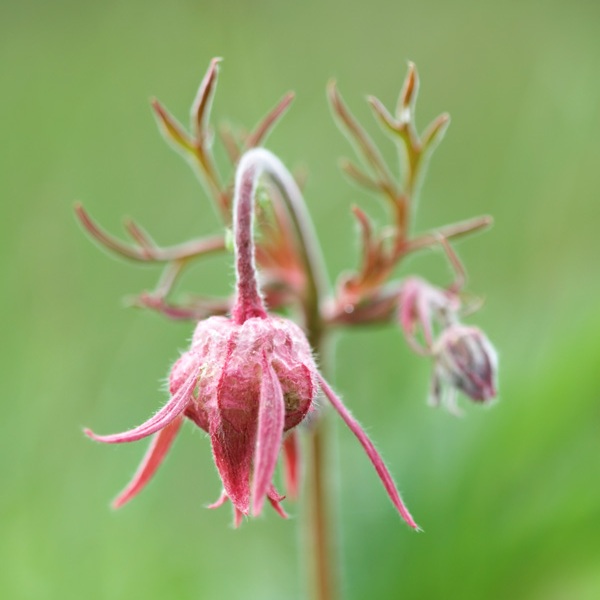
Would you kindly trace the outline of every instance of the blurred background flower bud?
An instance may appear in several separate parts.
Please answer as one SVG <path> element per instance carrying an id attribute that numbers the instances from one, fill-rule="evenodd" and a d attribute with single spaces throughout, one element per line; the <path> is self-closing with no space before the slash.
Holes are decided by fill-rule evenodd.
<path id="1" fill-rule="evenodd" d="M 446 384 L 462 392 L 474 400 L 480 402 L 485 402 L 496 396 L 497 353 L 485 334 L 478 328 L 455 323 L 446 328 L 436 342 L 434 351 L 436 364 L 434 377 L 442 384 Z"/>

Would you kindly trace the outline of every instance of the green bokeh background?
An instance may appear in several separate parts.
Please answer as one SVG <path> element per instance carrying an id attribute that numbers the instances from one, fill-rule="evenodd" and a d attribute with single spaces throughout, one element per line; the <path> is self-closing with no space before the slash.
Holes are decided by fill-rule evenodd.
<path id="1" fill-rule="evenodd" d="M 0 597 L 10 599 L 300 599 L 306 592 L 302 504 L 288 506 L 295 519 L 283 522 L 271 511 L 234 532 L 229 511 L 203 509 L 221 491 L 204 434 L 187 426 L 155 482 L 134 502 L 116 514 L 107 505 L 140 461 L 145 443 L 110 448 L 89 442 L 80 432 L 84 423 L 102 432 L 119 431 L 144 419 L 164 401 L 163 378 L 190 336 L 191 326 L 123 307 L 120 298 L 152 286 L 159 272 L 112 260 L 84 237 L 71 212 L 77 198 L 110 230 L 120 232 L 122 214 L 134 216 L 164 244 L 219 230 L 219 222 L 189 168 L 158 136 L 147 100 L 153 94 L 183 118 L 211 56 L 225 56 L 214 109 L 215 120 L 250 126 L 290 88 L 298 92 L 293 108 L 267 143 L 289 166 L 305 165 L 310 173 L 306 193 L 332 277 L 356 262 L 355 228 L 348 207 L 355 201 L 382 220 L 378 201 L 343 180 L 335 160 L 351 151 L 331 120 L 323 87 L 333 76 L 357 116 L 371 122 L 364 95 L 371 92 L 393 105 L 409 58 L 418 64 L 422 80 L 418 117 L 421 126 L 444 109 L 452 113 L 452 125 L 434 159 L 422 193 L 416 228 L 420 230 L 483 213 L 494 214 L 496 227 L 457 246 L 470 274 L 470 290 L 487 298 L 484 309 L 470 320 L 485 328 L 501 353 L 500 400 L 491 410 L 469 407 L 464 420 L 425 407 L 429 366 L 408 351 L 397 329 L 351 332 L 338 338 L 335 384 L 382 450 L 425 534 L 414 534 L 400 522 L 356 440 L 340 424 L 332 428 L 333 465 L 343 598 L 507 599 L 600 599 L 600 363 L 599 258 L 600 4 L 588 1 L 423 2 L 261 1 L 96 2 L 3 1 L 0 5 L 0 110 L 3 142 L 0 146 L 2 371 L 0 533 Z M 230 259 L 209 259 L 190 272 L 181 289 L 225 293 L 232 287 Z M 398 275 L 418 270 L 441 284 L 450 276 L 439 254 L 415 256 Z"/>

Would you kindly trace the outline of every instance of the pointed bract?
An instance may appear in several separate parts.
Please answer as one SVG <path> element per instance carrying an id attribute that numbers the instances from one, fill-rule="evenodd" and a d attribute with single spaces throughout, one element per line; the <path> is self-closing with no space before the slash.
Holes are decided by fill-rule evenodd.
<path id="1" fill-rule="evenodd" d="M 319 383 L 322 390 L 335 409 L 340 415 L 346 424 L 360 442 L 372 463 L 386 490 L 392 502 L 402 517 L 409 526 L 415 529 L 420 529 L 404 504 L 389 471 L 383 461 L 383 460 L 364 430 L 351 414 L 323 377 L 319 374 Z"/>
<path id="2" fill-rule="evenodd" d="M 406 76 L 398 99 L 396 111 L 396 117 L 401 121 L 408 121 L 411 117 L 414 118 L 414 110 L 419 88 L 419 79 L 416 67 L 414 63 L 410 61 L 408 63 L 408 71 Z"/>
<path id="3" fill-rule="evenodd" d="M 116 509 L 119 508 L 132 499 L 147 485 L 164 459 L 181 427 L 184 418 L 180 416 L 156 434 L 140 466 L 134 475 L 131 481 L 113 502 L 112 507 Z"/>
<path id="4" fill-rule="evenodd" d="M 425 151 L 430 152 L 441 142 L 450 124 L 450 117 L 446 112 L 440 115 L 428 126 L 423 135 L 422 143 Z"/>
<path id="5" fill-rule="evenodd" d="M 246 148 L 253 148 L 258 146 L 263 143 L 270 133 L 277 122 L 285 113 L 294 99 L 295 95 L 293 92 L 288 92 L 278 103 L 261 121 L 256 127 L 253 132 L 249 135 L 245 141 Z"/>
<path id="6" fill-rule="evenodd" d="M 263 351 L 262 372 L 258 412 L 258 428 L 254 461 L 254 466 L 252 498 L 254 516 L 260 514 L 264 500 L 271 483 L 282 442 L 285 413 L 285 406 L 282 390 L 276 374 Z"/>
<path id="7" fill-rule="evenodd" d="M 294 500 L 298 497 L 300 462 L 300 450 L 298 436 L 295 430 L 291 430 L 283 442 L 284 473 L 285 481 L 285 485 L 287 496 Z"/>
<path id="8" fill-rule="evenodd" d="M 135 428 L 118 434 L 106 435 L 98 435 L 87 429 L 84 430 L 85 434 L 96 441 L 107 443 L 116 443 L 133 442 L 153 434 L 167 426 L 174 420 L 184 412 L 190 401 L 193 389 L 196 384 L 197 377 L 193 372 L 176 393 L 162 409 L 147 421 Z"/>
<path id="9" fill-rule="evenodd" d="M 271 486 L 267 492 L 267 496 L 270 503 L 274 509 L 282 518 L 287 519 L 288 515 L 285 511 L 281 505 L 281 501 L 285 499 L 285 496 L 280 495 L 274 487 L 275 486 Z"/>
<path id="10" fill-rule="evenodd" d="M 183 150 L 193 153 L 195 150 L 193 141 L 181 125 L 157 99 L 153 99 L 151 103 L 160 127 L 160 129 L 167 141 L 173 144 L 176 150 Z"/>
<path id="11" fill-rule="evenodd" d="M 221 62 L 222 58 L 213 58 L 199 88 L 191 110 L 191 121 L 192 129 L 195 133 L 197 142 L 202 142 L 206 135 L 206 124 L 209 117 L 212 100 L 216 86 L 218 71 L 218 64 Z"/>

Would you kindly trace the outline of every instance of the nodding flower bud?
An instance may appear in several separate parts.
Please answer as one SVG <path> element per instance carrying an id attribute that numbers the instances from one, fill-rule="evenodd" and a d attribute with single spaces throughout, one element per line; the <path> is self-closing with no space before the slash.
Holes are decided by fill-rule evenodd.
<path id="1" fill-rule="evenodd" d="M 214 459 L 222 481 L 225 494 L 241 514 L 249 514 L 251 498 L 253 503 L 253 514 L 259 514 L 266 496 L 274 505 L 279 501 L 271 483 L 285 432 L 299 424 L 310 410 L 317 391 L 317 370 L 305 335 L 297 325 L 289 320 L 270 315 L 265 318 L 250 318 L 240 325 L 224 317 L 213 317 L 199 323 L 195 332 L 191 350 L 179 361 L 184 360 L 179 380 L 183 382 L 190 376 L 198 378 L 195 394 L 191 397 L 185 415 L 210 434 Z"/>
<path id="2" fill-rule="evenodd" d="M 271 483 L 285 432 L 299 424 L 310 410 L 318 389 L 317 370 L 305 335 L 297 325 L 283 318 L 269 316 L 249 318 L 241 325 L 226 317 L 212 317 L 199 323 L 194 334 L 191 349 L 183 354 L 172 368 L 170 376 L 170 401 L 153 417 L 138 427 L 120 434 L 101 436 L 85 431 L 93 439 L 107 443 L 119 443 L 135 441 L 153 434 L 157 435 L 143 463 L 131 483 L 113 503 L 118 508 L 136 495 L 150 479 L 160 464 L 179 428 L 182 418 L 186 417 L 210 435 L 214 460 L 222 481 L 224 490 L 220 500 L 211 507 L 220 506 L 227 498 L 234 504 L 236 525 L 250 512 L 251 501 L 253 515 L 259 515 L 266 497 L 281 516 L 286 516 L 279 503 L 282 498 Z"/>
<path id="3" fill-rule="evenodd" d="M 475 401 L 484 403 L 496 396 L 497 353 L 485 334 L 478 328 L 455 323 L 446 328 L 435 343 L 434 352 L 435 361 L 434 388 L 439 390 L 440 383 L 445 383 L 455 389 L 459 390 Z"/>

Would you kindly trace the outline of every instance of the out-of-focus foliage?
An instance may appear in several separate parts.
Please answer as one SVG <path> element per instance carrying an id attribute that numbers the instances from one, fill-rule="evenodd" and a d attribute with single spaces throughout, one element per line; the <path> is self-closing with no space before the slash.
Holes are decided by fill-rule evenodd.
<path id="1" fill-rule="evenodd" d="M 324 97 L 326 80 L 336 77 L 348 103 L 364 123 L 371 119 L 364 95 L 371 92 L 392 106 L 409 58 L 418 64 L 422 82 L 418 119 L 421 124 L 447 109 L 453 122 L 434 159 L 421 195 L 416 227 L 422 229 L 487 212 L 496 216 L 492 231 L 457 244 L 470 275 L 469 289 L 488 298 L 477 318 L 501 352 L 500 401 L 489 411 L 470 406 L 463 420 L 425 407 L 428 367 L 408 351 L 397 330 L 358 331 L 338 338 L 336 384 L 355 413 L 370 428 L 425 533 L 413 534 L 398 519 L 354 439 L 340 429 L 334 454 L 345 598 L 354 598 L 567 599 L 600 598 L 600 338 L 599 205 L 600 7 L 592 2 L 341 2 L 100 2 L 9 2 L 0 6 L 0 112 L 2 119 L 0 190 L 2 433 L 0 515 L 0 597 L 25 599 L 222 598 L 302 598 L 305 584 L 297 550 L 302 504 L 287 507 L 299 518 L 288 523 L 270 515 L 232 532 L 228 512 L 202 509 L 220 493 L 206 438 L 187 427 L 153 486 L 120 513 L 111 513 L 107 501 L 122 487 L 144 451 L 144 443 L 107 450 L 85 440 L 80 430 L 83 424 L 108 432 L 136 424 L 165 400 L 162 378 L 191 333 L 191 325 L 170 323 L 154 314 L 123 309 L 120 298 L 152 286 L 158 273 L 111 260 L 85 239 L 71 212 L 77 198 L 109 229 L 118 231 L 121 214 L 134 216 L 165 244 L 217 230 L 218 220 L 192 173 L 157 134 L 147 99 L 155 94 L 183 119 L 210 57 L 225 56 L 214 111 L 216 118 L 251 127 L 289 88 L 298 92 L 293 108 L 267 143 L 289 166 L 305 165 L 311 174 L 305 190 L 332 274 L 355 265 L 354 223 L 348 207 L 357 201 L 377 216 L 377 202 L 344 180 L 335 163 L 349 149 L 333 123 Z M 182 286 L 191 291 L 226 292 L 233 282 L 226 257 L 210 259 L 187 274 Z M 450 278 L 440 253 L 417 256 L 403 269 L 420 270 L 441 284 Z"/>

